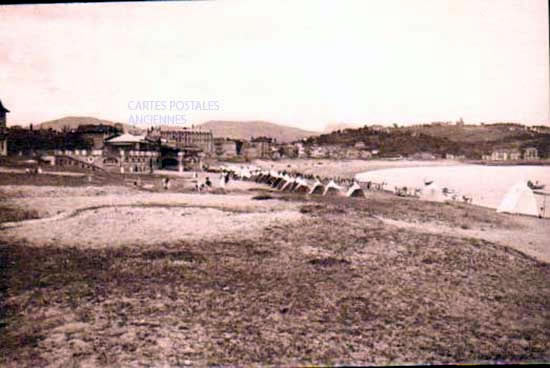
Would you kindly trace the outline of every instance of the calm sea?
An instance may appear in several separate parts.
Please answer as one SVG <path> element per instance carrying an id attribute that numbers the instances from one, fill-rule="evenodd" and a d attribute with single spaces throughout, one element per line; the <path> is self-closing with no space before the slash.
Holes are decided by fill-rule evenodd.
<path id="1" fill-rule="evenodd" d="M 542 183 L 546 184 L 545 191 L 550 191 L 550 166 L 494 166 L 472 165 L 458 165 L 456 166 L 424 167 L 385 169 L 356 174 L 356 179 L 360 181 L 388 182 L 386 188 L 393 190 L 395 186 L 403 186 L 420 188 L 424 187 L 424 179 L 432 180 L 441 188 L 446 187 L 455 191 L 462 195 L 468 195 L 472 197 L 474 204 L 492 208 L 497 208 L 508 190 L 520 180 Z M 550 197 L 546 197 L 546 213 L 550 213 Z M 542 206 L 545 197 L 537 194 L 537 200 Z"/>

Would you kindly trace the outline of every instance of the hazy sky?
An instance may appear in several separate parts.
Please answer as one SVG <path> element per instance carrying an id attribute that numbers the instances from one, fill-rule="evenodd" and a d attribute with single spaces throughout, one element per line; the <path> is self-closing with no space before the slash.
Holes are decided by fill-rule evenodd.
<path id="1" fill-rule="evenodd" d="M 11 112 L 8 122 L 23 124 L 54 119 L 70 115 L 89 116 L 126 122 L 133 118 L 155 115 L 196 123 L 212 119 L 265 120 L 321 131 L 327 123 L 411 123 L 463 119 L 467 122 L 515 121 L 532 124 L 549 124 L 549 77 L 548 6 L 546 0 L 461 0 L 257 1 L 218 1 L 0 6 L 0 99 Z M 184 105 L 182 101 L 205 101 L 203 106 Z M 154 106 L 147 106 L 139 101 L 160 101 Z"/>

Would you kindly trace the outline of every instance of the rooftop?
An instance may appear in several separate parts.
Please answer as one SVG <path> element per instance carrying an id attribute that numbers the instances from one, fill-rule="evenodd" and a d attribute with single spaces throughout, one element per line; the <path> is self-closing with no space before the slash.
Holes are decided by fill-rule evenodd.
<path id="1" fill-rule="evenodd" d="M 4 107 L 0 99 L 0 112 L 7 113 L 11 112 L 10 111 Z"/>
<path id="2" fill-rule="evenodd" d="M 141 135 L 139 136 L 128 134 L 127 133 L 107 140 L 106 142 L 111 143 L 144 143 L 146 142 L 145 138 L 146 137 Z"/>

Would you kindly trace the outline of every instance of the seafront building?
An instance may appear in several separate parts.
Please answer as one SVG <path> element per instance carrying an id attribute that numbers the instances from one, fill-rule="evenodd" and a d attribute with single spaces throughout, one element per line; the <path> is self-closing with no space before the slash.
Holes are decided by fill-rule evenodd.
<path id="1" fill-rule="evenodd" d="M 148 132 L 147 137 L 150 139 L 161 139 L 163 143 L 174 148 L 186 150 L 199 150 L 207 155 L 212 155 L 214 152 L 214 141 L 212 131 L 183 127 L 154 127 Z"/>
<path id="2" fill-rule="evenodd" d="M 7 126 L 7 122 L 6 113 L 7 113 L 11 112 L 9 110 L 5 108 L 0 99 L 0 156 L 7 156 L 8 152 Z"/>

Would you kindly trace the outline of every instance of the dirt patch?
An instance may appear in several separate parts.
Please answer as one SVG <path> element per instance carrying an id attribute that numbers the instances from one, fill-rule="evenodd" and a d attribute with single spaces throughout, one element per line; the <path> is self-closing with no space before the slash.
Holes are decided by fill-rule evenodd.
<path id="1" fill-rule="evenodd" d="M 34 222 L 29 224 L 3 230 L 3 239 L 22 239 L 35 245 L 76 246 L 90 248 L 132 246 L 142 247 L 165 242 L 210 240 L 219 239 L 241 239 L 245 237 L 257 237 L 261 230 L 270 224 L 294 222 L 300 221 L 302 215 L 296 211 L 277 211 L 266 213 L 255 213 L 226 211 L 213 208 L 146 206 L 135 206 L 127 207 L 116 206 L 85 209 L 79 210 L 74 216 L 53 221 Z"/>
<path id="2" fill-rule="evenodd" d="M 327 257 L 327 258 L 314 259 L 307 262 L 310 264 L 316 266 L 324 267 L 341 266 L 345 266 L 351 264 L 349 263 L 352 263 L 347 260 L 343 259 L 339 259 L 331 257 Z"/>
<path id="3" fill-rule="evenodd" d="M 269 195 L 257 195 L 251 198 L 254 200 L 270 200 L 275 198 Z"/>

